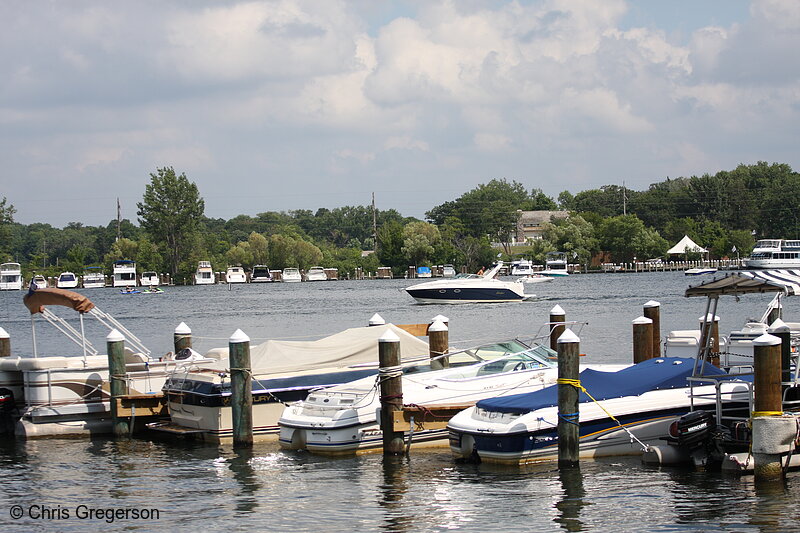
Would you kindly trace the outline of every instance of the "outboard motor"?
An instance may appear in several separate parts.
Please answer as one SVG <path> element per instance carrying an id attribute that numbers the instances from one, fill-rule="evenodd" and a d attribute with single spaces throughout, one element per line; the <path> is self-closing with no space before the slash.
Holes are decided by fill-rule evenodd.
<path id="1" fill-rule="evenodd" d="M 0 388 L 0 434 L 14 434 L 15 418 L 14 414 L 17 409 L 16 408 L 13 391 L 7 388 Z"/>
<path id="2" fill-rule="evenodd" d="M 668 441 L 683 447 L 688 451 L 691 451 L 706 445 L 710 439 L 712 431 L 715 427 L 714 415 L 710 412 L 704 411 L 693 411 L 681 417 L 670 425 L 669 432 L 669 436 Z"/>

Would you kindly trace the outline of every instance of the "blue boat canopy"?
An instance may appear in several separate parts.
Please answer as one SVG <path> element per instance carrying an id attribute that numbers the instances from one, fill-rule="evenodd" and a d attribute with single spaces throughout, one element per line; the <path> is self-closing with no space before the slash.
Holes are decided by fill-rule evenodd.
<path id="1" fill-rule="evenodd" d="M 606 372 L 589 369 L 580 372 L 580 382 L 597 401 L 628 396 L 637 396 L 650 391 L 662 389 L 682 388 L 688 386 L 686 378 L 692 376 L 695 363 L 694 358 L 658 358 L 648 360 L 616 372 Z M 558 406 L 558 384 L 533 392 L 492 398 L 479 401 L 477 407 L 491 412 L 523 414 L 544 408 Z M 708 363 L 704 363 L 700 374 L 706 376 L 727 375 L 726 372 Z M 582 390 L 579 395 L 579 402 L 587 402 L 592 401 Z"/>

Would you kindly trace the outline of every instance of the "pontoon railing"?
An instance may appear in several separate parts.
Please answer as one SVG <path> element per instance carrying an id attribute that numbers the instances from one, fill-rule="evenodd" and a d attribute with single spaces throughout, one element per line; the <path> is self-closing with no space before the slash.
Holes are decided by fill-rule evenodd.
<path id="1" fill-rule="evenodd" d="M 65 320 L 45 307 L 41 312 L 42 316 L 52 325 L 66 336 L 70 340 L 85 350 L 83 351 L 92 355 L 98 355 L 98 351 L 92 344 L 82 333 L 78 331 Z"/>
<path id="2" fill-rule="evenodd" d="M 134 348 L 149 358 L 152 352 L 143 344 L 141 340 L 132 333 L 111 315 L 102 311 L 99 308 L 95 307 L 88 312 L 109 329 L 117 329 L 124 336 L 126 341 Z"/>

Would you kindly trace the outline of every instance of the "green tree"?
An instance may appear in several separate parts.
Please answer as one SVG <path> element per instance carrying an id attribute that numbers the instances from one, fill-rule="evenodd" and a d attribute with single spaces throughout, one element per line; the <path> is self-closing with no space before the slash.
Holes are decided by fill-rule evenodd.
<path id="1" fill-rule="evenodd" d="M 663 256 L 668 246 L 666 241 L 652 228 L 647 228 L 641 220 L 634 215 L 621 215 L 606 219 L 598 229 L 598 233 L 601 249 L 610 252 L 614 261 L 631 261 L 635 258 L 641 260 L 648 258 Z"/>
<path id="2" fill-rule="evenodd" d="M 252 257 L 253 265 L 260 264 L 266 264 L 269 259 L 268 241 L 262 234 L 252 231 L 248 237 L 248 243 Z"/>
<path id="3" fill-rule="evenodd" d="M 172 167 L 158 168 L 155 174 L 151 174 L 151 183 L 146 186 L 142 202 L 137 203 L 139 222 L 154 242 L 160 243 L 166 251 L 168 267 L 173 277 L 177 274 L 180 263 L 188 256 L 191 244 L 200 226 L 204 211 L 204 200 L 200 197 L 197 185 L 188 180 L 184 174 L 177 177 Z"/>
<path id="4" fill-rule="evenodd" d="M 575 256 L 581 264 L 589 264 L 593 254 L 599 250 L 599 243 L 595 235 L 595 227 L 579 215 L 573 215 L 563 219 L 557 219 L 543 224 L 542 233 L 543 239 L 552 245 L 553 250 L 544 251 L 554 251 L 554 250 L 566 252 L 571 262 Z"/>
<path id="5" fill-rule="evenodd" d="M 11 259 L 12 243 L 12 227 L 14 222 L 13 215 L 15 214 L 16 210 L 13 205 L 7 203 L 6 197 L 4 197 L 0 202 L 0 256 L 5 260 Z"/>

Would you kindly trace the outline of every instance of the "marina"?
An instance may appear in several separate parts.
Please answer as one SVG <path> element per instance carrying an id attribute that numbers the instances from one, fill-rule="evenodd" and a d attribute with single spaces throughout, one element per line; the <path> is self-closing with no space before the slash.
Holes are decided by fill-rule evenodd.
<path id="1" fill-rule="evenodd" d="M 141 435 L 129 440 L 79 439 L 4 440 L 0 457 L 7 470 L 3 508 L 37 499 L 42 504 L 71 507 L 91 501 L 104 506 L 157 507 L 162 520 L 139 525 L 153 531 L 181 526 L 222 528 L 233 519 L 237 528 L 273 527 L 351 531 L 354 523 L 367 530 L 414 531 L 462 530 L 619 531 L 663 530 L 790 531 L 800 528 L 800 519 L 785 510 L 792 506 L 798 478 L 791 472 L 785 482 L 757 485 L 751 477 L 735 477 L 683 468 L 643 466 L 638 458 L 615 457 L 581 462 L 579 469 L 559 471 L 553 464 L 509 467 L 455 463 L 447 447 L 416 450 L 409 457 L 383 458 L 379 453 L 332 459 L 301 452 L 281 451 L 276 443 L 257 443 L 250 449 Z M 269 339 L 320 337 L 365 324 L 374 312 L 397 324 L 422 323 L 441 313 L 449 318 L 450 345 L 464 347 L 488 340 L 535 334 L 555 304 L 562 307 L 568 318 L 589 322 L 581 332 L 581 351 L 589 363 L 631 363 L 630 324 L 649 298 L 661 302 L 661 332 L 692 329 L 705 311 L 704 301 L 683 297 L 688 281 L 681 272 L 574 276 L 543 285 L 536 300 L 500 304 L 418 305 L 404 292 L 415 280 L 346 281 L 329 284 L 170 287 L 169 298 L 130 299 L 109 288 L 91 290 L 91 300 L 126 324 L 156 355 L 171 351 L 175 327 L 183 321 L 194 330 L 194 348 L 201 353 L 225 344 L 236 329 L 244 330 L 256 344 Z M 12 354 L 31 355 L 30 316 L 21 304 L 21 292 L 0 292 L 0 325 L 10 334 Z M 735 331 L 763 312 L 773 295 L 755 294 L 719 309 L 721 331 Z M 64 355 L 80 356 L 80 347 L 60 342 L 60 334 L 39 327 L 37 342 L 62 347 Z M 58 522 L 59 530 L 85 529 L 87 522 L 68 520 Z M 784 299 L 784 316 L 797 316 L 798 305 L 792 297 Z M 104 332 L 87 332 L 103 339 Z"/>

